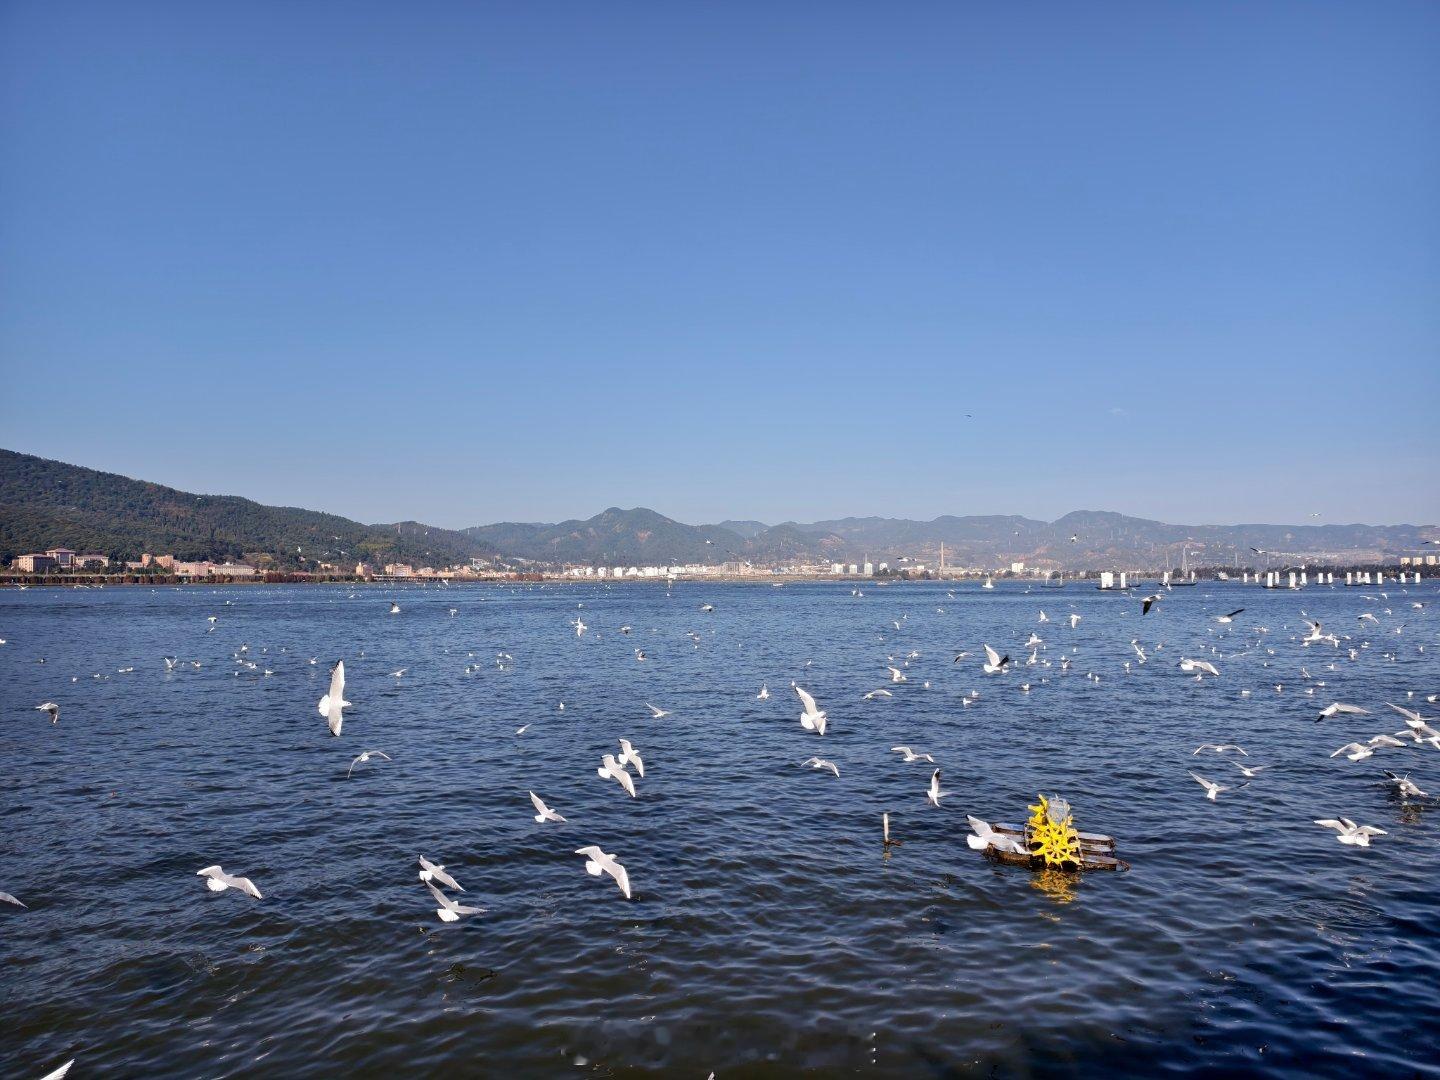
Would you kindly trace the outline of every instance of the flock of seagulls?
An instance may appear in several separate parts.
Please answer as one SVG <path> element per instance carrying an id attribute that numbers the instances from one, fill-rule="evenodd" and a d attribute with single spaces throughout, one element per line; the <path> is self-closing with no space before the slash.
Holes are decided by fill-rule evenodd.
<path id="1" fill-rule="evenodd" d="M 1222 680 L 1222 664 L 1244 657 L 1279 679 L 1272 684 L 1276 694 L 1283 694 L 1288 684 L 1311 699 L 1326 688 L 1329 675 L 1341 664 L 1355 664 L 1368 655 L 1394 660 L 1396 646 L 1326 631 L 1319 621 L 1302 614 L 1292 639 L 1305 651 L 1328 649 L 1294 673 L 1281 674 L 1270 626 L 1255 625 L 1242 629 L 1237 621 L 1246 607 L 1205 618 L 1212 640 L 1206 643 L 1211 658 L 1180 656 L 1177 668 L 1197 680 Z M 1083 664 L 1077 644 L 1052 659 L 1048 653 L 1057 646 L 1033 630 L 1015 633 L 1019 660 L 985 642 L 978 672 L 1002 683 L 1018 667 L 1034 670 L 1016 688 L 1023 694 L 1046 687 L 1051 679 Z M 1405 730 L 1352 740 L 1329 755 L 1360 763 L 1377 754 L 1427 747 L 1440 750 L 1440 719 L 1423 716 L 1417 709 L 1385 702 L 1404 718 Z M 1273 766 L 1239 761 L 1250 756 L 1234 742 L 1202 743 L 1191 755 L 1210 754 L 1236 771 L 1240 784 L 1188 771 L 1209 802 L 1262 778 L 1260 774 Z M 483 907 L 459 902 L 454 895 L 466 892 L 444 865 L 420 855 L 418 875 L 434 903 L 436 917 L 447 924 L 485 912 Z M 638 783 L 646 774 L 645 757 L 630 738 L 618 737 L 615 751 L 603 753 L 595 772 L 600 779 L 616 784 L 631 799 L 640 798 Z M 861 693 L 861 700 L 876 702 L 930 689 L 930 680 L 921 680 L 912 667 L 921 653 L 897 649 L 884 663 L 887 684 Z M 316 705 L 332 737 L 344 738 L 344 710 L 354 707 L 347 698 L 344 660 L 333 663 L 327 690 Z M 618 857 L 591 843 L 573 851 L 584 858 L 583 869 L 592 877 L 608 876 L 625 899 L 634 898 L 629 873 Z M 1342 816 L 1314 819 L 1344 846 L 1370 848 L 1372 838 L 1388 836 L 1385 830 Z M 932 767 L 924 794 L 927 805 L 938 809 L 952 792 L 942 789 L 942 772 L 933 754 L 903 744 L 890 747 L 903 764 L 924 763 Z M 231 874 L 217 864 L 196 871 L 208 890 L 263 900 L 263 893 L 249 877 Z M 792 678 L 791 685 L 800 706 L 798 721 L 803 732 L 825 738 L 830 721 L 812 693 Z M 1021 850 L 1013 837 L 999 833 L 980 817 L 968 816 L 971 849 Z M 1137 636 L 1128 642 L 1134 660 L 1126 659 L 1118 671 L 1129 676 L 1173 644 L 1163 641 L 1144 644 Z M 1385 770 L 1383 785 L 1404 801 L 1425 800 L 1430 796 L 1404 772 Z M 1372 716 L 1375 709 L 1336 700 L 1316 711 L 1315 723 Z M 528 791 L 535 824 L 544 828 L 567 823 L 567 818 L 534 791 Z M 1076 632 L 1084 617 L 1073 611 L 1056 622 L 1042 609 L 1035 622 L 1053 636 L 1057 624 Z M 358 767 L 375 761 L 394 762 L 384 750 L 368 749 L 353 758 L 344 776 L 350 780 Z M 800 762 L 801 767 L 841 777 L 841 765 L 831 758 L 812 755 Z M 1161 591 L 1139 599 L 1142 618 L 1156 612 L 1165 595 Z M 238 670 L 258 671 L 260 666 L 249 658 L 249 644 L 242 644 L 235 654 Z M 51 700 L 34 706 L 58 726 L 62 708 Z M 1361 628 L 1383 629 L 1381 617 L 1368 610 L 1355 620 Z M 644 701 L 652 722 L 670 718 L 671 711 Z M 883 814 L 883 841 L 887 850 L 902 843 L 890 836 L 890 815 Z M 570 622 L 576 640 L 584 638 L 590 627 L 578 616 Z M 958 699 L 963 710 L 979 703 L 980 693 L 973 689 Z M 904 631 L 908 615 L 890 621 L 892 640 Z M 174 673 L 182 664 L 174 655 L 161 658 L 167 673 Z M 0 902 L 25 910 L 25 904 L 9 893 L 0 892 Z M 753 697 L 762 703 L 771 699 L 767 680 Z M 954 666 L 970 658 L 971 649 L 954 650 Z M 503 651 L 495 662 L 504 671 L 515 659 Z M 1098 685 L 1102 673 L 1091 669 L 1084 678 Z M 391 616 L 402 614 L 398 601 L 388 603 Z M 1251 697 L 1257 687 L 1238 688 L 1241 697 Z M 390 674 L 400 680 L 410 669 L 403 666 Z M 714 604 L 699 605 L 701 613 L 714 614 Z M 207 633 L 216 631 L 217 618 L 211 615 Z M 636 661 L 648 659 L 645 650 L 635 649 Z M 515 730 L 518 738 L 532 725 L 528 723 Z M 627 636 L 633 628 L 624 624 L 618 631 Z M 1411 610 L 1424 610 L 1421 602 L 1415 601 Z M 698 648 L 699 634 L 688 635 Z M 1317 677 L 1308 669 L 1313 666 L 1322 673 Z M 1397 636 L 1403 625 L 1390 628 Z M 1436 693 L 1424 699 L 1434 704 Z"/>

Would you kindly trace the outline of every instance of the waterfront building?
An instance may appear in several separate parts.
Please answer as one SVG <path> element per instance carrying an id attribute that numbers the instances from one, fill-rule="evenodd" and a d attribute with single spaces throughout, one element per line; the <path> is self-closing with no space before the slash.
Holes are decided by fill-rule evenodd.
<path id="1" fill-rule="evenodd" d="M 30 553 L 21 555 L 12 561 L 12 568 L 27 573 L 41 573 L 58 568 L 58 564 L 53 556 L 47 553 Z"/>

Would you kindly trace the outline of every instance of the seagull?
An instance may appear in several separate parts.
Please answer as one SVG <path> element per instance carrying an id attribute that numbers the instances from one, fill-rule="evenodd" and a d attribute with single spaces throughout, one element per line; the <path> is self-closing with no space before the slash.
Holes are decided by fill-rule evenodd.
<path id="1" fill-rule="evenodd" d="M 392 760 L 389 756 L 382 751 L 376 750 L 367 750 L 355 758 L 347 771 L 347 779 L 350 778 L 354 768 L 357 764 L 366 763 L 373 757 L 378 757 L 388 761 Z"/>
<path id="2" fill-rule="evenodd" d="M 262 899 L 262 894 L 249 878 L 232 876 L 224 872 L 221 866 L 215 865 L 198 870 L 196 875 L 207 878 L 206 885 L 209 890 L 215 892 L 222 892 L 229 888 L 233 888 L 256 899 Z"/>
<path id="3" fill-rule="evenodd" d="M 575 628 L 576 636 L 579 637 L 583 636 L 587 628 L 583 621 L 577 617 L 573 624 Z"/>
<path id="4" fill-rule="evenodd" d="M 1389 782 L 1395 785 L 1402 796 L 1421 798 L 1428 798 L 1427 794 L 1411 781 L 1407 775 L 1403 777 L 1387 770 L 1383 772 Z"/>
<path id="5" fill-rule="evenodd" d="M 1335 702 L 1321 710 L 1315 721 L 1319 722 L 1335 715 L 1345 714 L 1368 715 L 1370 711 L 1359 707 L 1339 702 Z"/>
<path id="6" fill-rule="evenodd" d="M 975 850 L 985 850 L 992 847 L 1001 852 L 1024 853 L 1026 849 L 1012 837 L 996 832 L 990 824 L 973 816 L 967 815 L 967 819 L 974 833 L 966 837 L 968 846 Z"/>
<path id="7" fill-rule="evenodd" d="M 63 1080 L 66 1076 L 76 1060 L 72 1058 L 58 1068 L 40 1078 L 40 1080 Z"/>
<path id="8" fill-rule="evenodd" d="M 1218 677 L 1219 673 L 1217 668 L 1211 663 L 1206 661 L 1198 661 L 1185 658 L 1182 658 L 1179 665 L 1182 671 L 1188 672 L 1197 672 L 1209 674 Z"/>
<path id="9" fill-rule="evenodd" d="M 646 705 L 652 714 L 652 719 L 659 719 L 670 715 L 669 711 L 661 709 L 647 702 Z"/>
<path id="10" fill-rule="evenodd" d="M 1157 603 L 1162 599 L 1162 595 L 1158 593 L 1151 596 L 1142 598 L 1142 615 L 1148 614 L 1152 606 Z"/>
<path id="11" fill-rule="evenodd" d="M 713 605 L 708 603 L 700 605 L 700 611 L 708 613 L 712 612 L 715 610 Z"/>
<path id="12" fill-rule="evenodd" d="M 910 763 L 918 761 L 934 762 L 933 756 L 927 753 L 923 754 L 919 754 L 915 752 L 908 746 L 897 746 L 890 748 L 892 752 L 900 753 L 904 755 L 902 759 L 904 763 Z"/>
<path id="13" fill-rule="evenodd" d="M 537 812 L 534 819 L 538 824 L 546 821 L 563 822 L 568 820 L 546 805 L 541 798 L 532 791 L 528 793 Z"/>
<path id="14" fill-rule="evenodd" d="M 391 615 L 400 613 L 400 609 L 398 602 L 392 601 L 390 605 L 389 612 Z"/>
<path id="15" fill-rule="evenodd" d="M 987 643 L 984 647 L 987 659 L 982 668 L 986 674 L 992 674 L 1003 671 L 1010 662 L 1008 655 L 1002 657 Z"/>
<path id="16" fill-rule="evenodd" d="M 886 668 L 891 674 L 891 683 L 901 683 L 907 681 L 907 678 L 900 669 L 893 667 Z"/>
<path id="17" fill-rule="evenodd" d="M 1247 767 L 1239 763 L 1232 760 L 1231 762 L 1242 774 L 1245 778 L 1250 779 L 1258 772 L 1271 767 L 1266 765 Z"/>
<path id="18" fill-rule="evenodd" d="M 168 672 L 174 670 L 178 662 L 177 658 L 172 656 L 161 657 L 165 665 L 165 670 Z"/>
<path id="19" fill-rule="evenodd" d="M 885 689 L 881 688 L 867 692 L 867 693 L 861 696 L 863 700 L 871 700 L 880 697 L 888 698 L 893 697 L 893 693 Z"/>
<path id="20" fill-rule="evenodd" d="M 1138 639 L 1132 639 L 1131 645 L 1139 660 L 1139 663 L 1143 664 L 1147 661 L 1147 656 L 1143 647 L 1139 644 Z"/>
<path id="21" fill-rule="evenodd" d="M 1352 762 L 1356 762 L 1372 756 L 1379 747 L 1386 746 L 1399 747 L 1404 745 L 1400 740 L 1388 735 L 1378 735 L 1373 737 L 1366 743 L 1352 742 L 1347 744 L 1329 755 L 1332 759 L 1343 754 Z"/>
<path id="22" fill-rule="evenodd" d="M 409 669 L 407 668 L 401 668 L 391 673 L 392 677 L 399 678 L 403 677 Z"/>
<path id="23" fill-rule="evenodd" d="M 839 773 L 838 767 L 834 762 L 816 757 L 812 756 L 801 763 L 802 767 L 809 767 L 820 770 L 829 769 L 838 779 Z"/>
<path id="24" fill-rule="evenodd" d="M 1419 737 L 1429 738 L 1440 735 L 1440 731 L 1436 731 L 1419 713 L 1387 702 L 1388 706 L 1401 714 L 1409 728 Z"/>
<path id="25" fill-rule="evenodd" d="M 801 726 L 806 730 L 813 731 L 823 736 L 826 729 L 826 712 L 818 709 L 814 697 L 798 685 L 794 687 L 802 703 L 803 711 L 800 717 Z"/>
<path id="26" fill-rule="evenodd" d="M 1043 623 L 1048 623 L 1050 620 L 1047 614 L 1043 610 L 1039 610 L 1039 615 L 1038 622 Z"/>
<path id="27" fill-rule="evenodd" d="M 591 845 L 575 850 L 574 854 L 586 856 L 585 870 L 593 876 L 599 876 L 603 873 L 610 874 L 626 899 L 631 899 L 631 889 L 627 871 L 616 859 L 616 855 L 604 853 L 599 846 Z"/>
<path id="28" fill-rule="evenodd" d="M 34 707 L 39 711 L 44 711 L 48 713 L 52 721 L 52 724 L 57 724 L 60 710 L 58 705 L 52 702 L 47 702 Z"/>
<path id="29" fill-rule="evenodd" d="M 448 897 L 427 880 L 426 885 L 439 906 L 435 911 L 442 921 L 448 923 L 458 921 L 462 915 L 470 915 L 483 913 L 485 909 L 474 906 L 462 905 Z"/>
<path id="30" fill-rule="evenodd" d="M 1191 772 L 1190 774 L 1192 778 L 1206 789 L 1206 798 L 1212 801 L 1216 800 L 1218 793 L 1230 790 L 1230 788 L 1222 786 L 1216 783 Z"/>
<path id="31" fill-rule="evenodd" d="M 28 906 L 23 903 L 11 894 L 4 892 L 0 892 L 0 902 L 10 903 L 23 909 L 28 910 Z"/>
<path id="32" fill-rule="evenodd" d="M 1317 819 L 1314 823 L 1320 826 L 1336 830 L 1338 842 L 1349 845 L 1366 847 L 1370 846 L 1370 836 L 1387 835 L 1385 831 L 1371 826 L 1358 826 L 1353 820 L 1346 818 L 1338 819 Z"/>
<path id="33" fill-rule="evenodd" d="M 420 880 L 426 882 L 437 881 L 449 888 L 462 892 L 466 891 L 455 879 L 446 872 L 443 864 L 434 864 L 430 862 L 422 854 L 419 858 L 420 869 L 418 876 Z"/>
<path id="34" fill-rule="evenodd" d="M 769 696 L 768 685 L 762 683 L 762 687 L 760 691 L 756 696 L 758 700 L 768 700 Z"/>
<path id="35" fill-rule="evenodd" d="M 940 807 L 940 799 L 952 793 L 940 790 L 940 778 L 941 772 L 938 768 L 933 771 L 929 786 L 926 795 L 927 800 L 932 806 Z"/>
<path id="36" fill-rule="evenodd" d="M 1246 610 L 1242 608 L 1233 611 L 1225 615 L 1218 616 L 1214 619 L 1218 624 L 1227 625 L 1233 622 L 1234 617 Z"/>
<path id="37" fill-rule="evenodd" d="M 617 759 L 618 764 L 625 766 L 633 762 L 639 777 L 643 778 L 645 774 L 644 765 L 640 755 L 633 747 L 629 740 L 621 738 L 619 742 L 622 752 Z"/>
<path id="38" fill-rule="evenodd" d="M 605 754 L 602 759 L 602 765 L 597 770 L 597 775 L 602 778 L 610 778 L 616 780 L 627 792 L 633 798 L 637 797 L 636 791 L 633 779 L 623 766 L 617 762 L 613 754 Z"/>
<path id="39" fill-rule="evenodd" d="M 1371 613 L 1366 612 L 1357 617 L 1357 621 L 1367 621 L 1378 624 L 1378 619 Z"/>
<path id="40" fill-rule="evenodd" d="M 1069 623 L 1072 630 L 1076 628 L 1082 619 L 1081 615 L 1073 613 L 1069 617 Z"/>
<path id="41" fill-rule="evenodd" d="M 332 670 L 329 691 L 318 701 L 318 710 L 321 715 L 326 717 L 329 729 L 334 736 L 340 736 L 343 724 L 343 708 L 352 707 L 350 702 L 344 700 L 344 687 L 345 681 L 343 661 L 337 661 Z"/>

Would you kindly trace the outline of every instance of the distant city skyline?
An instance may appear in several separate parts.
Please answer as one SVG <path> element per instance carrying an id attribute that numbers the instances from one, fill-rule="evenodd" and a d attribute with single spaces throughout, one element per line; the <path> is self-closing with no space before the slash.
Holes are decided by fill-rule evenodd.
<path id="1" fill-rule="evenodd" d="M 207 9 L 159 0 L 132 5 L 13 3 L 0 10 L 0 272 L 0 446 L 191 490 L 331 511 L 366 523 L 410 519 L 456 528 L 507 520 L 552 522 L 641 505 L 686 523 L 1014 513 L 1046 521 L 1088 508 L 1183 524 L 1440 522 L 1440 317 L 1440 6 L 1265 3 L 1232 7 L 1039 4 L 1023 10 L 974 4 L 529 7 L 436 3 L 424 11 L 367 3 Z"/>

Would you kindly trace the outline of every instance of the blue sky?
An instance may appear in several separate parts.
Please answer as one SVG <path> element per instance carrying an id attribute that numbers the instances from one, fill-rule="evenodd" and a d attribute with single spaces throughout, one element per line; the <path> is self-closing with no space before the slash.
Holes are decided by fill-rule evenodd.
<path id="1" fill-rule="evenodd" d="M 10 4 L 0 22 L 0 445 L 192 489 L 325 509 L 369 521 L 416 518 L 451 527 L 502 519 L 555 520 L 639 503 L 687 521 L 1018 512 L 1048 519 L 1084 507 L 1185 521 L 1440 521 L 1440 5 L 1415 3 L 856 4 L 836 3 Z"/>

